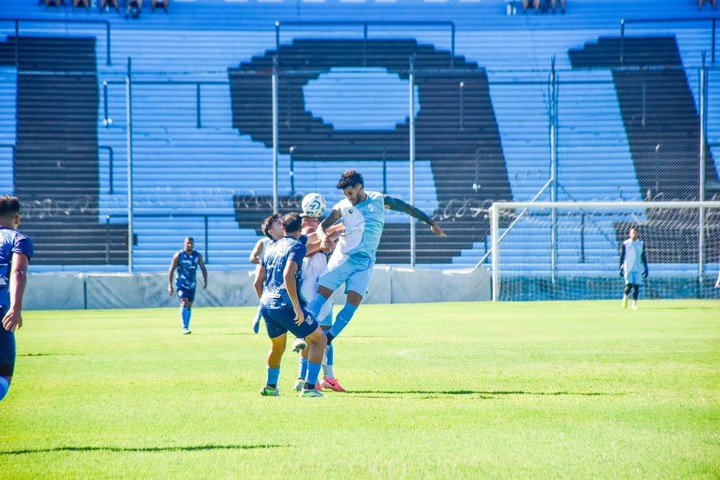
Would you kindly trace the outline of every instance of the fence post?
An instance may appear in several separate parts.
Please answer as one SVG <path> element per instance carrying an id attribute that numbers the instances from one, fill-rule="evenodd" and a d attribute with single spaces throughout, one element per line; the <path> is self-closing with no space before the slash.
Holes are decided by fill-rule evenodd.
<path id="1" fill-rule="evenodd" d="M 415 157 L 415 129 L 414 112 L 415 108 L 414 101 L 414 55 L 410 56 L 409 73 L 409 97 L 408 101 L 409 107 L 409 188 L 410 205 L 415 205 L 415 173 L 414 169 Z M 414 217 L 410 217 L 410 263 L 413 268 L 416 262 L 416 223 Z"/>
<path id="2" fill-rule="evenodd" d="M 702 52 L 702 64 L 700 72 L 700 76 L 699 121 L 700 121 L 699 128 L 700 135 L 699 142 L 699 199 L 702 203 L 705 199 L 706 165 L 706 146 L 707 98 L 707 80 L 706 51 Z M 702 286 L 704 272 L 705 224 L 705 208 L 700 206 L 699 211 L 698 268 L 698 275 L 699 285 Z"/>
<path id="3" fill-rule="evenodd" d="M 273 66 L 271 82 L 272 94 L 272 165 L 273 177 L 272 181 L 273 189 L 273 213 L 278 213 L 278 68 L 278 55 L 276 51 L 273 62 Z"/>
<path id="4" fill-rule="evenodd" d="M 199 81 L 196 85 L 196 128 L 198 129 L 202 128 L 201 119 L 201 85 Z"/>
<path id="5" fill-rule="evenodd" d="M 205 257 L 205 263 L 209 264 L 210 263 L 209 254 L 209 245 L 208 247 L 209 240 L 209 236 L 208 217 L 206 214 L 204 217 L 204 235 Z"/>
<path id="6" fill-rule="evenodd" d="M 620 24 L 621 28 L 620 43 L 620 56 L 619 61 L 621 66 L 625 65 L 624 64 L 624 50 L 625 28 L 625 19 L 621 19 Z"/>
<path id="7" fill-rule="evenodd" d="M 127 63 L 126 88 L 126 137 L 127 159 L 127 198 L 128 220 L 128 272 L 133 274 L 133 245 L 134 241 L 133 226 L 133 155 L 132 110 L 132 59 L 128 56 Z"/>

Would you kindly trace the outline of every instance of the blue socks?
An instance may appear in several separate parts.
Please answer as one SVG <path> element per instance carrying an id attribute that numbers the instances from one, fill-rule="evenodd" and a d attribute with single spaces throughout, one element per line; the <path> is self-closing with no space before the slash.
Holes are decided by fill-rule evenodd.
<path id="1" fill-rule="evenodd" d="M 10 382 L 6 379 L 8 378 L 2 377 L 0 375 L 0 400 L 1 402 L 6 395 L 7 394 L 10 387 Z"/>
<path id="2" fill-rule="evenodd" d="M 340 333 L 349 323 L 358 307 L 349 304 L 345 304 L 343 308 L 338 314 L 328 334 L 333 338 L 337 337 Z"/>
<path id="3" fill-rule="evenodd" d="M 184 307 L 183 308 L 182 305 L 180 310 L 183 329 L 187 330 L 189 328 L 191 313 L 191 309 Z"/>
<path id="4" fill-rule="evenodd" d="M 298 378 L 299 379 L 305 379 L 307 373 L 308 365 L 308 360 L 309 359 L 300 357 L 299 365 Z"/>
<path id="5" fill-rule="evenodd" d="M 318 381 L 319 375 L 321 368 L 321 364 L 316 364 L 308 361 L 307 373 L 305 379 L 305 389 L 312 385 L 313 387 Z"/>
<path id="6" fill-rule="evenodd" d="M 316 294 L 314 299 L 308 304 L 306 308 L 309 313 L 317 320 L 321 310 L 323 306 L 328 300 L 321 295 Z"/>
<path id="7" fill-rule="evenodd" d="M 280 368 L 269 368 L 268 366 L 267 371 L 267 385 L 271 387 L 276 387 L 278 382 L 280 372 Z"/>

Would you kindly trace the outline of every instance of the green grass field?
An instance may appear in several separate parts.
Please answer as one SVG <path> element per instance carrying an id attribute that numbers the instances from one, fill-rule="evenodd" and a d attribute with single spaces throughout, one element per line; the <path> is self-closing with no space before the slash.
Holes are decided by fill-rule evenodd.
<path id="1" fill-rule="evenodd" d="M 182 337 L 175 309 L 105 311 L 27 312 L 17 337 L 18 355 L 15 377 L 9 396 L 0 405 L 0 479 L 28 478 L 393 478 L 720 478 L 720 304 L 716 301 L 641 301 L 640 311 L 621 310 L 615 302 L 485 303 L 363 306 L 343 335 L 336 340 L 336 373 L 349 393 L 329 393 L 322 399 L 300 399 L 292 389 L 297 370 L 297 357 L 288 350 L 282 365 L 279 399 L 259 396 L 265 377 L 264 359 L 269 343 L 265 335 L 252 335 L 249 326 L 252 308 L 195 308 L 192 335 Z"/>

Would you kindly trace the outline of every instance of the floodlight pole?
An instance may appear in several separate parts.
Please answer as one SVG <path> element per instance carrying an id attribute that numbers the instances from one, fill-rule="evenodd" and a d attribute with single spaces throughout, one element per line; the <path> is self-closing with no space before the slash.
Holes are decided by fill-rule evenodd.
<path id="1" fill-rule="evenodd" d="M 272 168 L 273 204 L 273 212 L 274 214 L 278 213 L 278 69 L 277 58 L 278 52 L 273 56 L 272 85 Z"/>
<path id="2" fill-rule="evenodd" d="M 558 195 L 557 174 L 558 167 L 557 148 L 557 122 L 558 108 L 557 103 L 558 97 L 557 80 L 557 76 L 555 64 L 555 55 L 551 60 L 549 106 L 550 128 L 550 178 L 552 182 L 550 188 L 551 202 L 557 202 Z M 551 210 L 551 280 L 554 285 L 557 279 L 558 245 L 557 210 L 553 207 Z"/>
<path id="3" fill-rule="evenodd" d="M 499 258 L 499 209 L 497 204 L 493 203 L 489 210 L 491 227 L 492 268 L 492 301 L 498 301 L 500 289 Z"/>
<path id="4" fill-rule="evenodd" d="M 128 56 L 127 63 L 126 86 L 126 146 L 127 168 L 127 206 L 128 224 L 127 229 L 128 239 L 128 272 L 133 273 L 133 245 L 134 241 L 133 224 L 133 144 L 132 101 L 132 59 Z"/>
<path id="5" fill-rule="evenodd" d="M 699 164 L 699 201 L 705 201 L 706 163 L 706 110 L 707 106 L 706 104 L 708 92 L 706 58 L 706 52 L 702 51 L 702 65 L 700 71 L 700 76 L 699 121 Z M 705 223 L 705 211 L 704 207 L 700 207 L 699 211 L 698 270 L 698 277 L 699 285 L 702 286 L 704 273 Z"/>
<path id="6" fill-rule="evenodd" d="M 410 57 L 409 74 L 409 158 L 409 198 L 411 206 L 415 204 L 415 197 L 414 193 L 415 187 L 415 173 L 414 169 L 415 159 L 415 129 L 414 112 L 415 108 L 414 101 L 414 55 Z M 410 263 L 414 268 L 416 261 L 416 223 L 414 217 L 410 217 Z"/>

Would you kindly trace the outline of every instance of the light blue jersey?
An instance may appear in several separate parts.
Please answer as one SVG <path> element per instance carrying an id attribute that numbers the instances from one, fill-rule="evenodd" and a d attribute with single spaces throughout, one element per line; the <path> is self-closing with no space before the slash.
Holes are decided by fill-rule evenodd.
<path id="1" fill-rule="evenodd" d="M 378 247 L 385 222 L 384 195 L 378 192 L 366 191 L 367 197 L 365 201 L 353 206 L 346 198 L 335 205 L 334 209 L 341 212 L 341 220 L 344 227 L 344 232 L 340 237 L 339 241 L 328 262 L 328 272 L 319 278 L 318 284 L 334 291 L 345 282 L 346 292 L 353 291 L 365 296 L 370 281 Z"/>
<path id="2" fill-rule="evenodd" d="M 365 201 L 353 206 L 347 198 L 339 202 L 333 208 L 341 212 L 341 220 L 344 227 L 344 233 L 340 238 L 333 256 L 338 255 L 344 259 L 351 258 L 358 260 L 368 259 L 374 264 L 385 221 L 384 195 L 378 192 L 366 191 L 367 197 Z"/>

